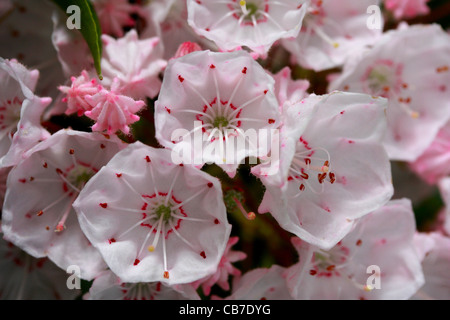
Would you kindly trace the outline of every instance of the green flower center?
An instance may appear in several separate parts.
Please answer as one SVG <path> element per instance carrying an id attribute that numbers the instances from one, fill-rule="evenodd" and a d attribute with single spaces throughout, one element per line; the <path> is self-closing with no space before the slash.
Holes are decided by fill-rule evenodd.
<path id="1" fill-rule="evenodd" d="M 68 180 L 71 184 L 81 190 L 84 186 L 90 179 L 95 173 L 93 169 L 80 165 L 71 170 L 67 177 Z"/>
<path id="2" fill-rule="evenodd" d="M 226 128 L 228 126 L 229 122 L 227 118 L 223 116 L 219 116 L 215 118 L 213 122 L 213 126 L 216 128 Z"/>
<path id="3" fill-rule="evenodd" d="M 159 205 L 155 210 L 154 213 L 157 217 L 158 221 L 162 216 L 162 218 L 164 222 L 168 222 L 171 217 L 172 210 L 170 206 L 163 205 Z"/>

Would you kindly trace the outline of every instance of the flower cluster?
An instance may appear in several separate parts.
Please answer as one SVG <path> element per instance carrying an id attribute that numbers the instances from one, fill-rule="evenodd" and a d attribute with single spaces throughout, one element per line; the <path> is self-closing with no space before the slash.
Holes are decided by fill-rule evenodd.
<path id="1" fill-rule="evenodd" d="M 52 1 L 11 0 L 0 6 L 0 226 L 0 299 L 230 299 L 450 299 L 450 128 L 450 37 L 443 24 L 414 22 L 424 16 L 432 22 L 434 9 L 425 1 L 363 0 L 189 0 L 119 1 L 91 0 L 103 34 L 98 39 L 102 46 L 100 77 L 81 33 L 65 27 L 65 16 Z M 74 268 L 78 271 L 71 286 L 66 272 Z"/>

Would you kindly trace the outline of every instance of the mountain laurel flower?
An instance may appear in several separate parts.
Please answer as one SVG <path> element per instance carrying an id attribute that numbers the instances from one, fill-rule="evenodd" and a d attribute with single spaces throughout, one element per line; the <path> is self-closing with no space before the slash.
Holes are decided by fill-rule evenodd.
<path id="1" fill-rule="evenodd" d="M 282 118 L 283 125 L 280 129 L 279 175 L 267 175 L 265 163 L 252 168 L 252 173 L 260 178 L 266 189 L 258 211 L 261 213 L 270 212 L 283 228 L 304 240 L 322 248 L 331 248 L 350 231 L 356 219 L 361 217 L 385 204 L 392 197 L 393 191 L 390 163 L 382 144 L 382 139 L 386 126 L 385 111 L 387 104 L 386 99 L 355 93 L 334 92 L 323 96 L 313 95 L 295 104 L 285 105 Z"/>
<path id="2" fill-rule="evenodd" d="M 441 179 L 438 184 L 441 196 L 445 205 L 445 213 L 444 230 L 446 234 L 450 236 L 450 177 L 448 176 L 446 177 Z"/>
<path id="3" fill-rule="evenodd" d="M 282 40 L 282 45 L 292 54 L 294 59 L 303 67 L 317 71 L 321 71 L 341 66 L 350 57 L 357 51 L 375 43 L 382 34 L 382 27 L 383 23 L 381 13 L 379 18 L 380 27 L 371 29 L 367 27 L 367 21 L 369 17 L 366 10 L 371 6 L 380 5 L 380 0 L 312 0 L 304 19 L 302 29 L 298 36 Z"/>
<path id="4" fill-rule="evenodd" d="M 88 293 L 83 296 L 83 300 L 199 300 L 200 298 L 193 288 L 189 284 L 168 286 L 160 282 L 148 282 L 126 283 L 109 270 L 106 270 L 97 276 L 94 280 L 90 288 Z"/>
<path id="5" fill-rule="evenodd" d="M 134 123 L 141 118 L 135 114 L 140 111 L 145 106 L 145 102 L 141 100 L 137 101 L 130 97 L 118 93 L 119 80 L 115 78 L 110 90 L 102 89 L 94 95 L 86 95 L 85 98 L 86 102 L 91 105 L 92 109 L 83 113 L 88 117 L 96 122 L 92 127 L 92 131 L 105 132 L 108 134 L 114 134 L 119 130 L 128 135 L 130 131 L 129 125 Z"/>
<path id="6" fill-rule="evenodd" d="M 135 29 L 131 29 L 123 38 L 115 39 L 107 35 L 102 35 L 103 49 L 103 56 L 101 61 L 102 73 L 103 77 L 102 84 L 105 88 L 111 89 L 114 81 L 118 80 L 118 84 L 115 90 L 117 93 L 128 96 L 135 99 L 155 98 L 158 94 L 161 87 L 161 82 L 159 75 L 167 65 L 167 61 L 162 58 L 162 49 L 159 37 L 154 37 L 146 39 L 139 39 L 138 35 Z"/>
<path id="7" fill-rule="evenodd" d="M 74 204 L 83 231 L 92 243 L 101 253 L 110 269 L 124 282 L 154 282 L 159 281 L 169 285 L 193 282 L 216 272 L 230 235 L 231 227 L 228 222 L 220 184 L 217 179 L 191 165 L 176 165 L 171 162 L 170 150 L 153 148 L 138 142 L 129 145 L 119 153 L 89 181 Z"/>
<path id="8" fill-rule="evenodd" d="M 292 298 L 287 287 L 285 276 L 286 268 L 277 265 L 273 265 L 269 268 L 256 268 L 246 273 L 241 277 L 237 278 L 233 283 L 233 287 L 232 294 L 225 300 L 292 300 Z"/>
<path id="9" fill-rule="evenodd" d="M 424 284 L 416 293 L 412 298 L 418 300 L 450 300 L 450 280 L 448 276 L 448 271 L 450 268 L 450 239 L 449 237 L 438 232 L 423 233 L 417 232 L 414 238 L 416 249 L 420 256 L 425 280 Z"/>
<path id="10" fill-rule="evenodd" d="M 288 287 L 294 299 L 366 300 L 370 299 L 381 300 L 403 300 L 411 298 L 424 283 L 424 277 L 420 260 L 414 246 L 413 239 L 416 227 L 410 199 L 403 198 L 398 200 L 392 200 L 379 209 L 359 219 L 352 231 L 332 248 L 328 250 L 322 250 L 297 238 L 292 241 L 299 254 L 299 262 L 289 268 L 286 277 Z"/>
<path id="11" fill-rule="evenodd" d="M 430 10 L 426 3 L 430 0 L 384 0 L 384 4 L 387 10 L 392 11 L 396 19 L 408 19 L 413 18 L 420 15 L 428 14 Z"/>
<path id="12" fill-rule="evenodd" d="M 416 160 L 434 140 L 439 131 L 450 119 L 449 85 L 450 81 L 450 37 L 438 24 L 432 25 L 417 25 L 409 26 L 403 25 L 397 29 L 386 32 L 379 41 L 356 61 L 349 62 L 344 68 L 342 75 L 333 81 L 330 85 L 329 90 L 340 90 L 365 93 L 376 96 L 381 96 L 389 99 L 389 106 L 387 110 L 388 127 L 384 144 L 391 159 L 411 162 Z"/>
<path id="13" fill-rule="evenodd" d="M 201 286 L 205 295 L 209 296 L 211 292 L 211 287 L 217 283 L 223 290 L 227 291 L 230 289 L 229 282 L 229 275 L 237 276 L 241 276 L 241 271 L 233 266 L 232 263 L 245 259 L 247 255 L 243 252 L 231 250 L 231 247 L 237 243 L 239 239 L 238 237 L 230 237 L 226 248 L 224 254 L 221 259 L 218 267 L 216 272 L 212 275 L 205 278 L 197 281 L 192 284 L 195 289 Z"/>
<path id="14" fill-rule="evenodd" d="M 102 33 L 111 35 L 117 37 L 122 37 L 124 34 L 124 27 L 135 27 L 135 22 L 132 18 L 132 14 L 136 14 L 140 13 L 140 6 L 135 4 L 131 4 L 128 0 L 93 0 L 93 5 L 99 20 L 100 25 L 101 27 Z"/>
<path id="15" fill-rule="evenodd" d="M 39 142 L 46 139 L 51 134 L 41 126 L 41 118 L 45 109 L 51 102 L 50 98 L 42 98 L 35 96 L 33 92 L 37 84 L 39 73 L 37 70 L 29 70 L 15 59 L 9 60 L 0 58 L 0 161 L 2 167 L 8 167 L 17 164 L 22 158 L 27 150 L 31 148 Z"/>
<path id="16" fill-rule="evenodd" d="M 30 155 L 11 170 L 7 183 L 7 188 L 2 215 L 2 228 L 5 236 L 10 241 L 34 257 L 43 257 L 48 256 L 55 264 L 64 269 L 71 265 L 78 265 L 81 269 L 81 278 L 90 280 L 100 271 L 106 267 L 99 253 L 89 242 L 82 232 L 72 205 L 87 181 L 123 147 L 123 143 L 97 133 L 80 132 L 72 130 L 61 130 L 56 133 L 30 150 Z"/>
<path id="17" fill-rule="evenodd" d="M 198 34 L 214 41 L 222 51 L 230 51 L 244 46 L 260 54 L 265 55 L 274 43 L 279 39 L 297 36 L 301 28 L 303 19 L 306 13 L 310 0 L 245 0 L 206 0 L 200 1 L 188 0 L 188 23 Z"/>
<path id="18" fill-rule="evenodd" d="M 274 88 L 276 97 L 277 97 L 281 111 L 283 106 L 286 101 L 290 101 L 291 103 L 295 103 L 301 101 L 309 95 L 307 91 L 310 86 L 309 80 L 293 80 L 291 74 L 291 70 L 289 67 L 285 67 L 272 77 L 275 79 L 275 86 Z"/>
<path id="19" fill-rule="evenodd" d="M 67 287 L 66 282 L 68 276 L 66 272 L 55 265 L 47 258 L 36 258 L 31 256 L 5 239 L 0 232 L 0 300 L 73 300 L 80 294 L 80 290 L 71 290 Z"/>
<path id="20" fill-rule="evenodd" d="M 71 77 L 71 86 L 59 86 L 58 88 L 65 96 L 61 101 L 67 103 L 67 108 L 65 114 L 69 115 L 76 112 L 78 116 L 82 116 L 84 112 L 92 110 L 93 106 L 92 106 L 85 100 L 85 96 L 94 95 L 103 89 L 102 85 L 99 84 L 95 78 L 91 79 L 87 71 L 83 70 L 80 76 L 76 77 Z"/>
<path id="21" fill-rule="evenodd" d="M 431 185 L 438 183 L 438 181 L 450 175 L 450 121 L 440 129 L 435 139 L 415 161 L 410 163 L 410 168 L 426 182 Z"/>
<path id="22" fill-rule="evenodd" d="M 174 150 L 174 154 L 183 153 L 180 161 L 198 165 L 206 163 L 215 163 L 226 171 L 230 176 L 234 176 L 239 165 L 246 157 L 265 156 L 270 151 L 265 139 L 258 136 L 270 135 L 272 129 L 277 129 L 279 120 L 278 103 L 273 91 L 274 80 L 248 53 L 241 51 L 226 53 L 217 53 L 209 51 L 198 51 L 170 61 L 166 70 L 160 94 L 155 104 L 155 125 L 156 137 L 161 145 Z"/>

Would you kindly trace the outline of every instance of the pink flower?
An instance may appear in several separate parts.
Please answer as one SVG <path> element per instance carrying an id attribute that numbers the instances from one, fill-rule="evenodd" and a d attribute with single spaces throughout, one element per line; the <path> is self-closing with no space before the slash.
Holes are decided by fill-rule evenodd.
<path id="1" fill-rule="evenodd" d="M 296 37 L 300 31 L 301 25 L 310 1 L 300 0 L 301 1 L 284 0 L 275 1 L 269 0 L 244 1 L 234 0 L 223 1 L 217 0 L 206 0 L 200 1 L 188 0 L 188 23 L 198 34 L 205 37 L 210 40 L 214 41 L 222 51 L 230 51 L 242 46 L 245 46 L 258 53 L 265 55 L 276 40 L 289 37 Z"/>
<path id="2" fill-rule="evenodd" d="M 161 85 L 159 75 L 167 65 L 166 60 L 162 59 L 162 49 L 160 45 L 160 39 L 156 37 L 140 40 L 136 31 L 133 29 L 123 37 L 117 40 L 107 35 L 102 36 L 104 48 L 101 64 L 103 77 L 102 84 L 104 87 L 112 89 L 113 83 L 117 79 L 118 83 L 115 89 L 116 93 L 129 96 L 134 99 L 144 99 L 147 97 L 152 98 L 156 97 L 159 92 Z"/>
<path id="3" fill-rule="evenodd" d="M 442 199 L 443 199 L 445 206 L 445 211 L 444 232 L 448 235 L 450 235 L 450 178 L 448 175 L 447 177 L 440 180 L 438 185 Z"/>
<path id="4" fill-rule="evenodd" d="M 416 227 L 411 202 L 407 199 L 393 200 L 383 207 L 361 218 L 356 224 L 354 228 L 344 239 L 328 250 L 321 250 L 297 238 L 293 239 L 293 243 L 299 254 L 299 263 L 289 268 L 286 279 L 289 290 L 295 299 L 322 299 L 341 300 L 345 299 L 354 300 L 358 299 L 365 300 L 369 299 L 382 300 L 401 300 L 411 298 L 424 283 L 424 278 L 419 257 L 416 252 L 413 242 Z"/>
<path id="5" fill-rule="evenodd" d="M 183 42 L 178 48 L 173 58 L 178 58 L 195 51 L 201 51 L 202 49 L 197 43 L 193 42 Z"/>
<path id="6" fill-rule="evenodd" d="M 419 15 L 428 14 L 430 10 L 426 4 L 430 0 L 384 0 L 385 8 L 393 12 L 396 19 L 408 19 L 413 18 Z"/>
<path id="7" fill-rule="evenodd" d="M 84 185 L 123 145 L 115 139 L 106 137 L 98 133 L 89 133 L 70 130 L 60 130 L 45 141 L 40 143 L 30 151 L 28 157 L 12 169 L 9 175 L 2 216 L 2 226 L 5 237 L 34 257 L 43 257 L 47 256 L 60 267 L 64 269 L 73 264 L 80 266 L 82 278 L 90 280 L 100 271 L 104 269 L 105 265 L 97 250 L 93 248 L 81 230 L 72 205 Z"/>
<path id="8" fill-rule="evenodd" d="M 283 125 L 280 130 L 279 175 L 268 175 L 266 165 L 262 164 L 252 168 L 252 173 L 259 177 L 266 188 L 263 199 L 258 210 L 261 213 L 270 212 L 283 228 L 310 243 L 326 249 L 332 247 L 350 231 L 356 219 L 361 217 L 385 204 L 391 197 L 393 193 L 389 160 L 381 142 L 386 126 L 384 113 L 387 101 L 381 98 L 374 98 L 361 94 L 336 92 L 323 96 L 314 95 L 294 104 L 285 103 L 282 117 Z"/>
<path id="9" fill-rule="evenodd" d="M 382 34 L 382 28 L 370 30 L 367 26 L 367 21 L 369 17 L 366 10 L 372 5 L 379 5 L 380 0 L 313 0 L 303 21 L 303 26 L 301 31 L 298 36 L 287 39 L 283 39 L 282 44 L 292 55 L 299 64 L 305 68 L 312 69 L 316 71 L 320 71 L 340 66 L 355 53 L 376 42 Z M 383 20 L 380 21 L 382 27 Z"/>
<path id="10" fill-rule="evenodd" d="M 63 271 L 46 258 L 35 258 L 29 255 L 3 238 L 3 236 L 0 232 L 0 300 L 73 300 L 80 294 L 80 290 L 72 290 L 68 289 L 66 284 L 68 276 L 64 269 Z"/>
<path id="11" fill-rule="evenodd" d="M 204 48 L 218 50 L 213 42 L 205 38 L 198 35 L 188 24 L 187 19 L 188 15 L 187 10 L 186 0 L 153 0 L 147 5 L 143 7 L 147 24 L 141 34 L 142 38 L 149 38 L 157 36 L 161 39 L 160 45 L 163 47 L 164 51 L 163 57 L 168 60 L 175 56 L 180 45 L 186 42 L 197 43 Z"/>
<path id="12" fill-rule="evenodd" d="M 242 260 L 246 258 L 246 254 L 243 252 L 235 251 L 231 251 L 231 247 L 237 243 L 239 239 L 238 237 L 231 237 L 229 240 L 223 256 L 220 261 L 216 272 L 212 275 L 194 282 L 192 286 L 197 289 L 200 285 L 201 286 L 205 295 L 210 295 L 211 291 L 211 287 L 217 283 L 223 290 L 227 291 L 230 289 L 228 276 L 230 275 L 237 276 L 241 275 L 241 271 L 233 266 L 232 263 Z"/>
<path id="13" fill-rule="evenodd" d="M 423 233 L 416 233 L 414 240 L 417 250 L 421 257 L 423 271 L 425 278 L 425 283 L 417 292 L 412 299 L 429 300 L 450 300 L 450 280 L 448 276 L 448 270 L 450 270 L 450 238 L 439 233 L 434 232 L 429 234 Z"/>
<path id="14" fill-rule="evenodd" d="M 66 86 L 59 86 L 58 88 L 62 93 L 66 95 L 62 101 L 67 103 L 67 108 L 65 112 L 68 115 L 76 112 L 78 116 L 82 116 L 84 112 L 92 110 L 93 106 L 90 105 L 84 98 L 89 95 L 94 95 L 104 88 L 95 79 L 91 79 L 87 71 L 83 70 L 80 76 L 76 78 L 71 76 L 71 81 L 72 83 L 70 87 Z"/>
<path id="15" fill-rule="evenodd" d="M 181 285 L 168 286 L 160 282 L 150 282 L 126 283 L 121 281 L 121 279 L 108 269 L 95 278 L 88 292 L 83 298 L 86 300 L 188 300 L 199 300 L 200 298 L 193 288 L 189 284 Z"/>
<path id="16" fill-rule="evenodd" d="M 183 161 L 193 164 L 215 163 L 225 170 L 230 176 L 234 176 L 237 167 L 247 157 L 266 156 L 269 148 L 258 141 L 251 141 L 247 135 L 250 130 L 256 134 L 261 131 L 269 131 L 278 127 L 279 112 L 276 98 L 273 92 L 274 79 L 246 52 L 216 53 L 208 51 L 198 51 L 170 61 L 166 70 L 160 94 L 155 104 L 155 123 L 156 137 L 160 144 L 177 152 L 183 149 Z M 201 139 L 196 140 L 199 134 Z"/>
<path id="17" fill-rule="evenodd" d="M 119 130 L 128 135 L 130 130 L 129 125 L 141 119 L 135 113 L 141 110 L 141 108 L 145 106 L 145 102 L 140 100 L 136 101 L 133 98 L 117 93 L 119 83 L 117 79 L 112 83 L 111 91 L 102 88 L 101 90 L 93 95 L 86 95 L 84 100 L 93 108 L 83 114 L 97 122 L 92 127 L 92 131 L 104 132 L 105 130 L 107 134 L 113 134 Z"/>
<path id="18" fill-rule="evenodd" d="M 450 122 L 447 122 L 439 131 L 436 137 L 428 147 L 414 162 L 410 163 L 410 168 L 425 181 L 430 184 L 435 184 L 443 177 L 450 175 Z"/>
<path id="19" fill-rule="evenodd" d="M 82 229 L 95 248 L 100 251 L 110 269 L 124 282 L 153 282 L 158 281 L 171 285 L 192 282 L 215 273 L 228 241 L 231 227 L 228 223 L 220 184 L 217 179 L 194 167 L 174 165 L 170 160 L 170 151 L 166 149 L 155 149 L 137 142 L 131 144 L 119 153 L 89 181 L 74 204 Z"/>
<path id="20" fill-rule="evenodd" d="M 25 156 L 25 152 L 34 146 L 51 135 L 41 126 L 41 118 L 45 109 L 51 102 L 51 98 L 41 98 L 34 95 L 32 91 L 35 89 L 39 75 L 37 70 L 29 70 L 15 60 L 5 60 L 0 57 L 0 159 L 2 167 L 12 166 L 16 164 Z"/>
<path id="21" fill-rule="evenodd" d="M 93 0 L 93 4 L 99 20 L 102 32 L 103 33 L 112 35 L 118 37 L 122 37 L 124 34 L 123 27 L 135 27 L 135 22 L 130 15 L 140 12 L 140 7 L 134 4 L 130 4 L 128 0 Z"/>
<path id="22" fill-rule="evenodd" d="M 270 268 L 260 268 L 254 269 L 246 273 L 241 277 L 236 279 L 233 285 L 233 289 L 232 294 L 225 300 L 292 300 L 292 298 L 288 291 L 285 276 L 286 269 L 278 265 L 274 265 Z"/>
<path id="23" fill-rule="evenodd" d="M 276 74 L 277 75 L 272 75 L 275 81 L 275 85 L 274 90 L 278 100 L 281 111 L 285 102 L 295 103 L 301 101 L 309 95 L 307 91 L 310 85 L 309 80 L 293 80 L 291 76 L 291 70 L 289 67 L 285 67 Z"/>
<path id="24" fill-rule="evenodd" d="M 411 162 L 416 160 L 434 140 L 438 132 L 450 119 L 450 101 L 448 97 L 450 78 L 450 39 L 448 34 L 444 32 L 440 26 L 436 25 L 425 25 L 403 26 L 398 29 L 387 32 L 374 46 L 358 59 L 344 66 L 343 74 L 332 82 L 329 89 L 335 89 L 354 92 L 359 92 L 389 98 L 389 106 L 387 110 L 388 128 L 384 143 L 391 159 Z"/>

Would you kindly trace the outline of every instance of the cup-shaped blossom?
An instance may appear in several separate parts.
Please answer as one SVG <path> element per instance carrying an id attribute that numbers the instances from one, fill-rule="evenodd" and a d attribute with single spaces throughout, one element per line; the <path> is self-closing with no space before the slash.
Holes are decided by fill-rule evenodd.
<path id="1" fill-rule="evenodd" d="M 24 66 L 15 60 L 7 60 L 0 58 L 0 154 L 1 164 L 3 167 L 15 165 L 21 158 L 24 152 L 36 145 L 39 141 L 44 140 L 50 135 L 41 125 L 41 117 L 45 109 L 51 102 L 51 98 L 41 98 L 34 95 L 33 92 L 36 86 L 38 79 L 40 73 L 36 70 L 29 70 Z"/>
<path id="2" fill-rule="evenodd" d="M 378 6 L 381 0 L 361 0 L 357 1 L 349 0 L 312 0 L 304 19 L 302 29 L 298 36 L 282 40 L 282 44 L 292 55 L 297 62 L 305 68 L 312 69 L 316 71 L 320 71 L 340 66 L 357 51 L 375 43 L 382 34 L 383 22 L 381 11 Z M 371 5 L 379 10 L 374 13 L 379 15 L 373 17 L 375 23 L 379 25 L 370 28 L 367 26 L 369 17 L 367 12 Z"/>
<path id="3" fill-rule="evenodd" d="M 448 271 L 450 268 L 450 239 L 449 237 L 437 232 L 427 233 L 418 233 L 415 234 L 414 240 L 416 248 L 421 260 L 425 281 L 424 285 L 420 288 L 412 298 L 414 299 L 429 300 L 450 300 L 450 279 L 448 276 Z"/>
<path id="4" fill-rule="evenodd" d="M 280 0 L 276 1 L 268 0 L 229 0 L 225 1 L 217 0 L 206 0 L 202 1 L 188 0 L 188 23 L 198 34 L 214 41 L 219 48 L 224 51 L 231 51 L 244 46 L 260 54 L 265 55 L 276 40 L 284 38 L 297 36 L 301 28 L 303 19 L 306 13 L 310 0 Z"/>
<path id="5" fill-rule="evenodd" d="M 8 177 L 7 186 L 2 216 L 2 229 L 7 239 L 34 257 L 43 257 L 48 256 L 55 264 L 64 269 L 71 265 L 78 265 L 81 270 L 80 278 L 91 279 L 106 266 L 99 253 L 89 242 L 81 230 L 74 210 L 72 205 L 85 183 L 123 147 L 123 143 L 113 138 L 109 138 L 97 133 L 80 132 L 71 130 L 60 130 L 49 138 L 30 150 L 27 158 L 23 160 L 12 169 Z"/>
<path id="6" fill-rule="evenodd" d="M 430 145 L 425 150 L 415 161 L 410 163 L 410 168 L 419 176 L 430 185 L 433 185 L 446 176 L 450 175 L 450 121 L 440 129 L 437 135 Z"/>
<path id="7" fill-rule="evenodd" d="M 231 227 L 228 223 L 220 184 L 217 179 L 192 166 L 184 165 L 175 165 L 171 160 L 170 151 L 166 149 L 155 149 L 135 141 L 120 152 L 89 181 L 74 204 L 82 229 L 92 243 L 101 253 L 110 269 L 124 282 L 152 282 L 159 281 L 170 285 L 193 282 L 215 272 L 226 247 Z"/>
<path id="8" fill-rule="evenodd" d="M 47 258 L 36 258 L 28 254 L 8 241 L 3 239 L 3 234 L 0 232 L 0 300 L 73 300 L 82 292 L 67 288 L 67 275 L 66 271 L 59 268 Z"/>
<path id="9" fill-rule="evenodd" d="M 127 283 L 123 282 L 119 277 L 109 270 L 106 270 L 97 276 L 94 280 L 90 288 L 88 293 L 83 296 L 83 299 L 88 300 L 188 300 L 199 300 L 200 298 L 192 286 L 188 284 L 169 286 L 159 282 L 147 282 Z"/>
<path id="10" fill-rule="evenodd" d="M 407 198 L 391 201 L 381 208 L 359 219 L 354 229 L 332 248 L 328 250 L 322 250 L 297 238 L 292 241 L 300 257 L 298 263 L 290 267 L 286 276 L 287 284 L 292 295 L 296 299 L 325 299 L 366 300 L 370 299 L 379 300 L 402 300 L 411 298 L 424 283 L 424 277 L 419 257 L 415 249 L 413 240 L 416 228 L 411 202 Z"/>
<path id="11" fill-rule="evenodd" d="M 430 0 L 384 0 L 384 4 L 387 10 L 392 11 L 396 19 L 408 19 L 413 18 L 420 15 L 428 14 L 430 10 L 426 3 Z"/>
<path id="12" fill-rule="evenodd" d="M 237 276 L 241 276 L 241 271 L 232 265 L 232 263 L 245 259 L 247 255 L 243 252 L 231 250 L 231 247 L 237 243 L 239 239 L 238 237 L 230 237 L 226 248 L 224 254 L 221 259 L 217 270 L 214 274 L 207 277 L 199 280 L 193 283 L 193 287 L 197 289 L 201 285 L 204 294 L 208 296 L 211 292 L 211 287 L 217 283 L 223 290 L 227 291 L 230 289 L 229 282 L 229 275 Z"/>
<path id="13" fill-rule="evenodd" d="M 246 273 L 241 277 L 237 279 L 233 282 L 233 293 L 225 300 L 291 300 L 292 298 L 287 287 L 285 276 L 286 268 L 276 265 L 274 265 L 269 268 L 257 268 Z"/>
<path id="14" fill-rule="evenodd" d="M 393 194 L 391 179 L 390 163 L 382 144 L 382 139 L 386 126 L 385 111 L 387 103 L 386 99 L 373 97 L 362 94 L 335 92 L 328 95 L 320 96 L 313 95 L 295 104 L 285 105 L 282 118 L 283 124 L 280 130 L 279 175 L 268 175 L 266 172 L 267 164 L 261 164 L 252 168 L 252 173 L 259 177 L 266 188 L 264 196 L 259 208 L 259 213 L 270 212 L 283 228 L 306 241 L 323 248 L 331 248 L 351 230 L 355 220 L 385 204 Z"/>
<path id="15" fill-rule="evenodd" d="M 279 117 L 278 103 L 273 91 L 274 80 L 247 52 L 216 53 L 208 51 L 198 51 L 170 61 L 166 70 L 160 94 L 155 104 L 155 123 L 156 137 L 161 145 L 174 150 L 174 161 L 201 165 L 205 163 L 215 163 L 224 169 L 230 176 L 234 175 L 239 164 L 247 157 L 265 156 L 270 150 L 267 137 L 278 127 Z"/>
<path id="16" fill-rule="evenodd" d="M 138 35 L 135 29 L 131 29 L 123 38 L 115 39 L 107 35 L 102 35 L 103 48 L 103 56 L 101 62 L 102 72 L 103 76 L 102 85 L 109 89 L 113 85 L 113 81 L 118 80 L 118 85 L 115 91 L 120 94 L 128 96 L 135 99 L 155 98 L 159 92 L 161 85 L 161 81 L 159 75 L 167 65 L 167 61 L 162 58 L 162 49 L 159 37 L 154 37 L 146 39 L 139 39 Z"/>
<path id="17" fill-rule="evenodd" d="M 330 84 L 330 90 L 340 90 L 365 93 L 377 96 L 382 96 L 389 99 L 389 106 L 387 110 L 388 128 L 384 143 L 391 160 L 410 161 L 416 160 L 434 140 L 439 130 L 449 121 L 450 115 L 449 85 L 450 81 L 450 37 L 438 24 L 428 25 L 401 26 L 397 29 L 384 33 L 382 38 L 369 50 L 357 59 L 345 65 L 343 73 Z"/>
<path id="18" fill-rule="evenodd" d="M 93 0 L 92 2 L 99 20 L 102 32 L 106 34 L 112 35 L 118 37 L 122 37 L 124 34 L 124 29 L 127 27 L 134 27 L 136 23 L 132 18 L 132 14 L 140 13 L 140 7 L 136 4 L 132 4 L 126 0 Z"/>

